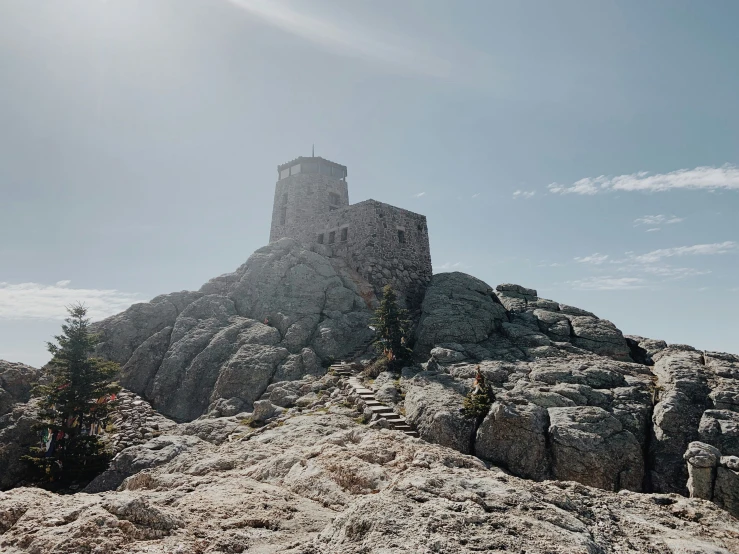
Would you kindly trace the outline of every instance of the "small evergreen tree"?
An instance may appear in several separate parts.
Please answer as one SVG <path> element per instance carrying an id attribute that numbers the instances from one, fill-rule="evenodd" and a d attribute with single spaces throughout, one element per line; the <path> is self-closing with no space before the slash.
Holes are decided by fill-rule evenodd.
<path id="1" fill-rule="evenodd" d="M 47 342 L 47 348 L 53 357 L 47 368 L 42 384 L 36 387 L 35 395 L 40 397 L 39 406 L 40 430 L 42 438 L 42 447 L 32 449 L 32 456 L 25 457 L 39 472 L 42 481 L 64 484 L 74 481 L 88 479 L 106 468 L 110 456 L 100 438 L 110 411 L 114 405 L 115 395 L 121 388 L 111 380 L 119 368 L 118 364 L 91 356 L 99 338 L 89 331 L 89 321 L 86 317 L 87 310 L 81 303 L 68 308 L 69 315 L 62 327 L 62 334 L 54 337 L 58 344 Z"/>
<path id="2" fill-rule="evenodd" d="M 383 290 L 383 296 L 379 307 L 375 312 L 373 322 L 377 336 L 375 343 L 387 359 L 389 368 L 393 369 L 398 367 L 410 359 L 412 352 L 407 346 L 407 338 L 409 326 L 407 311 L 398 307 L 396 294 L 390 285 L 386 285 Z"/>

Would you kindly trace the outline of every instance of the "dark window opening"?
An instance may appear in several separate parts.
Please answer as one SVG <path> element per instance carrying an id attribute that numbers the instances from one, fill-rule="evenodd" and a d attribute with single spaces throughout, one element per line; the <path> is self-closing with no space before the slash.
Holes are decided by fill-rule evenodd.
<path id="1" fill-rule="evenodd" d="M 342 229 L 341 230 L 340 241 L 342 242 L 346 242 L 348 238 L 348 228 L 344 228 Z"/>
<path id="2" fill-rule="evenodd" d="M 282 197 L 282 205 L 286 205 L 288 200 L 288 196 L 287 193 L 284 193 Z"/>
<path id="3" fill-rule="evenodd" d="M 330 205 L 334 206 L 338 206 L 340 202 L 340 198 L 339 194 L 331 192 L 330 194 L 329 192 L 329 201 Z"/>
<path id="4" fill-rule="evenodd" d="M 398 230 L 398 237 L 399 243 L 405 243 L 405 234 L 404 230 Z"/>
<path id="5" fill-rule="evenodd" d="M 419 224 L 417 228 L 418 228 L 418 231 L 422 231 L 423 230 L 423 226 Z"/>
<path id="6" fill-rule="evenodd" d="M 280 217 L 281 225 L 285 225 L 286 224 L 287 206 L 283 206 L 281 209 L 281 215 Z"/>
<path id="7" fill-rule="evenodd" d="M 329 234 L 328 244 L 334 244 L 335 242 L 335 231 L 331 231 Z"/>
<path id="8" fill-rule="evenodd" d="M 323 244 L 324 242 L 324 234 L 322 233 L 318 235 L 317 242 L 319 244 Z"/>

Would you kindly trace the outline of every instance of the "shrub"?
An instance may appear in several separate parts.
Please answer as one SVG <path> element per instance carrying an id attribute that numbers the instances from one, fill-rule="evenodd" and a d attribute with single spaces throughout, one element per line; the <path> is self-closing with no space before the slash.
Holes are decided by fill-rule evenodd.
<path id="1" fill-rule="evenodd" d="M 471 392 L 464 398 L 462 411 L 465 417 L 480 421 L 488 414 L 492 401 L 491 395 L 489 390 L 477 393 Z"/>

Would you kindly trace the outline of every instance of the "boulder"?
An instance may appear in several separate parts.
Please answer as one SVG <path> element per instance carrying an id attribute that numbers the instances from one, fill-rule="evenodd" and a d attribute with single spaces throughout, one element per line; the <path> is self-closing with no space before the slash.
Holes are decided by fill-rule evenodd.
<path id="1" fill-rule="evenodd" d="M 698 431 L 700 440 L 716 447 L 725 455 L 734 456 L 739 456 L 739 413 L 729 410 L 706 410 L 703 414 L 700 421 Z"/>
<path id="2" fill-rule="evenodd" d="M 641 446 L 631 432 L 623 429 L 621 422 L 611 414 L 599 407 L 560 407 L 548 409 L 550 422 L 549 433 L 552 447 L 552 473 L 555 478 L 561 480 L 574 480 L 588 485 L 610 490 L 628 489 L 635 491 L 641 491 L 644 474 L 644 465 Z"/>
<path id="3" fill-rule="evenodd" d="M 463 453 L 472 453 L 473 443 L 476 422 L 463 416 L 461 410 L 467 387 L 449 375 L 440 373 L 421 372 L 405 383 L 406 394 L 405 401 L 406 418 L 418 431 L 421 437 L 425 440 L 453 448 Z"/>
<path id="4" fill-rule="evenodd" d="M 416 334 L 416 352 L 420 355 L 428 355 L 433 347 L 442 343 L 477 343 L 484 340 L 506 319 L 505 310 L 489 286 L 481 280 L 459 272 L 435 274 L 424 298 L 421 315 Z"/>
<path id="5" fill-rule="evenodd" d="M 713 490 L 713 499 L 715 503 L 725 509 L 735 517 L 739 518 L 739 457 L 735 456 L 721 456 L 716 472 L 716 477 Z"/>
<path id="6" fill-rule="evenodd" d="M 530 479 L 541 480 L 549 478 L 549 465 L 546 434 L 549 426 L 548 410 L 533 404 L 520 404 L 496 401 L 477 431 L 474 450 L 475 455 L 507 469 L 516 475 Z"/>
<path id="7" fill-rule="evenodd" d="M 195 436 L 183 436 L 165 435 L 154 438 L 143 444 L 127 448 L 114 457 L 107 470 L 97 477 L 85 488 L 85 492 L 92 493 L 113 490 L 117 489 L 127 477 L 131 476 L 145 469 L 153 468 L 164 464 L 185 453 L 192 455 L 194 450 L 201 447 L 207 443 Z"/>
<path id="8" fill-rule="evenodd" d="M 689 476 L 687 487 L 691 498 L 702 498 L 708 500 L 712 500 L 713 496 L 714 482 L 716 477 L 716 469 L 721 458 L 721 452 L 712 446 L 701 442 L 696 441 L 690 443 L 684 457 L 688 465 L 688 472 Z"/>

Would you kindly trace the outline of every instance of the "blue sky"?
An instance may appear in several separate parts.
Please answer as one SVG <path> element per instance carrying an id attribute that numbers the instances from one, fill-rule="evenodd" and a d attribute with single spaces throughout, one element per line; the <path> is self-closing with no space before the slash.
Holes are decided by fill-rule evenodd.
<path id="1" fill-rule="evenodd" d="M 738 3 L 732 1 L 598 2 L 390 1 L 356 2 L 224 0 L 4 0 L 0 10 L 0 358 L 40 365 L 47 359 L 43 344 L 58 330 L 65 304 L 83 299 L 98 319 L 161 293 L 197 288 L 209 278 L 234 269 L 267 240 L 277 165 L 316 148 L 316 154 L 348 166 L 351 203 L 374 198 L 428 215 L 434 271 L 461 270 L 491 283 L 513 282 L 537 289 L 542 296 L 584 308 L 613 321 L 622 331 L 715 350 L 739 352 L 739 65 Z"/>

